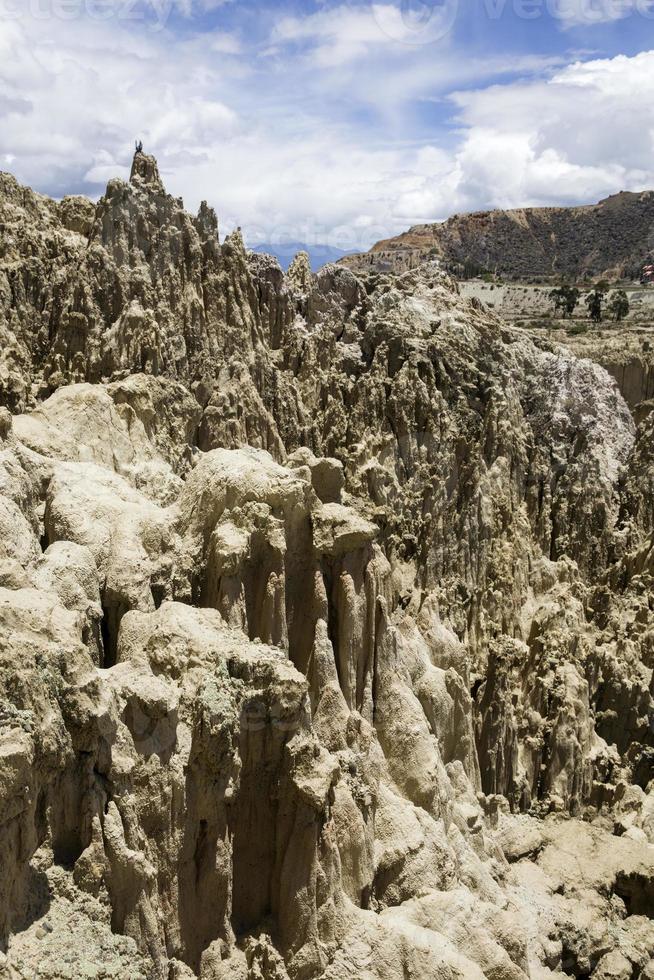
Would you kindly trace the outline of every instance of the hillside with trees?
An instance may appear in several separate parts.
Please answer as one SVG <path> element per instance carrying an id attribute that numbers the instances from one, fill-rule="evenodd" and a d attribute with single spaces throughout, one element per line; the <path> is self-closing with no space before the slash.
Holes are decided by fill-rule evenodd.
<path id="1" fill-rule="evenodd" d="M 643 269 L 653 259 L 654 239 L 654 191 L 640 193 L 622 192 L 592 205 L 573 207 L 525 208 L 513 210 L 497 210 L 455 215 L 441 223 L 417 225 L 399 236 L 378 242 L 369 252 L 345 257 L 342 262 L 357 272 L 399 272 L 416 267 L 426 260 L 437 259 L 458 278 L 471 278 L 488 273 L 516 281 L 559 282 L 563 279 L 579 281 L 601 278 L 640 280 Z"/>

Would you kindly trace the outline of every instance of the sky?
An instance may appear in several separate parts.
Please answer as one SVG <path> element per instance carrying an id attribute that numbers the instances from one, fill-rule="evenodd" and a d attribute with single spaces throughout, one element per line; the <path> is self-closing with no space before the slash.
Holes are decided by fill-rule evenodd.
<path id="1" fill-rule="evenodd" d="M 490 208 L 591 203 L 620 190 L 654 189 L 654 0 L 270 0 L 0 0 L 0 167 L 41 192 L 57 197 L 76 192 L 98 198 L 111 177 L 127 178 L 136 138 L 157 157 L 166 188 L 193 210 L 206 199 L 218 212 L 221 234 L 241 225 L 248 244 L 291 240 L 358 250 L 418 223 L 445 219 L 453 213 Z"/>

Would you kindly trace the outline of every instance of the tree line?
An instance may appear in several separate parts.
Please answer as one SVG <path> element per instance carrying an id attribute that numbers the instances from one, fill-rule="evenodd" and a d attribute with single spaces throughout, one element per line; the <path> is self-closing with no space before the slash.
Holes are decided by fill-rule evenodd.
<path id="1" fill-rule="evenodd" d="M 601 323 L 606 313 L 615 322 L 621 322 L 629 314 L 630 306 L 627 294 L 624 289 L 614 290 L 609 296 L 610 288 L 609 283 L 603 280 L 596 284 L 585 300 L 589 317 L 594 323 Z M 581 299 L 581 291 L 576 287 L 565 283 L 548 294 L 556 310 L 564 319 L 572 316 Z"/>

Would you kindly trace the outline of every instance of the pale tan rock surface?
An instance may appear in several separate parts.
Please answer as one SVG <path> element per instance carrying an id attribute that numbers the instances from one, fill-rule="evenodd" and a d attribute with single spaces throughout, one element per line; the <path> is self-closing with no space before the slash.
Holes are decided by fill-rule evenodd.
<path id="1" fill-rule="evenodd" d="M 654 975 L 654 831 L 652 670 L 654 666 L 652 412 L 641 404 L 631 413 L 610 375 L 591 360 L 543 346 L 461 295 L 436 265 L 366 282 L 333 265 L 313 277 L 301 255 L 286 277 L 271 257 L 248 255 L 238 231 L 220 244 L 215 214 L 204 204 L 195 218 L 165 192 L 154 159 L 138 153 L 130 184 L 112 180 L 97 207 L 79 198 L 50 202 L 3 175 L 0 184 L 0 402 L 0 976 L 236 980 L 542 980 L 557 976 L 645 979 Z"/>

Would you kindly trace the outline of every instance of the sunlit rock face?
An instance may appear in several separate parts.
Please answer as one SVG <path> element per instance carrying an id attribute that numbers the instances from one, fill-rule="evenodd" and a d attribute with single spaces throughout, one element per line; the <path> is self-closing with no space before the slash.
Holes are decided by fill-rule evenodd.
<path id="1" fill-rule="evenodd" d="M 154 160 L 139 152 L 129 182 L 112 181 L 97 206 L 79 197 L 50 202 L 2 174 L 0 192 L 0 973 L 22 978 L 105 977 L 283 980 L 540 979 L 556 976 L 654 978 L 654 837 L 652 669 L 654 665 L 651 412 L 641 404 L 632 413 L 606 370 L 562 350 L 540 351 L 525 334 L 464 299 L 436 264 L 368 281 L 333 265 L 313 276 L 301 256 L 285 276 L 272 258 L 248 253 L 238 231 L 220 243 L 215 215 L 205 204 L 194 217 L 166 193 Z"/>

